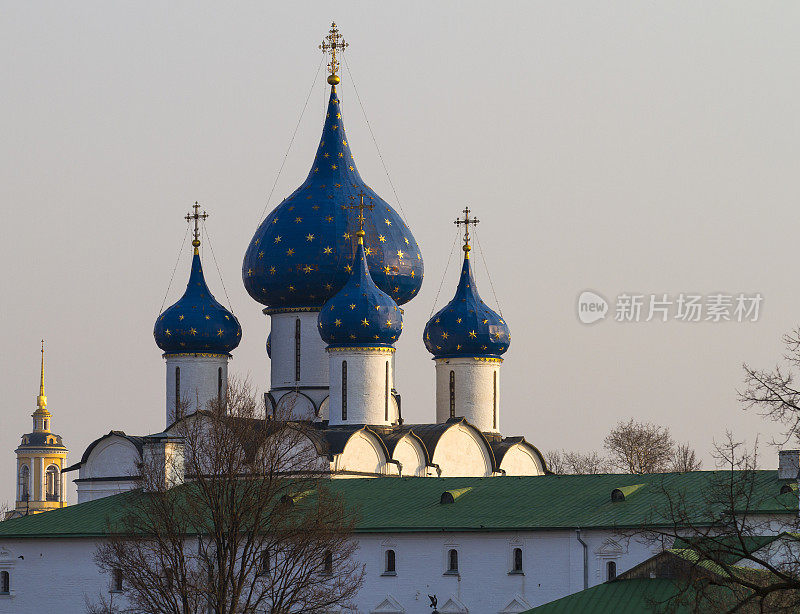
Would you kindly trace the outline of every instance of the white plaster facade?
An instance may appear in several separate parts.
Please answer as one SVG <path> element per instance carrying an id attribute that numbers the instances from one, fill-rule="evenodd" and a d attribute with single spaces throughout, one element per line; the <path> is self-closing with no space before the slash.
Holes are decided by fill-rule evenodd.
<path id="1" fill-rule="evenodd" d="M 78 504 L 88 501 L 120 493 L 137 487 L 137 483 L 134 477 L 138 474 L 137 465 L 141 460 L 141 455 L 135 444 L 128 438 L 122 435 L 110 434 L 97 442 L 81 463 L 76 481 Z"/>
<path id="2" fill-rule="evenodd" d="M 500 386 L 499 375 L 501 359 L 488 359 L 469 357 L 461 358 L 443 358 L 435 360 L 436 378 L 436 422 L 445 422 L 453 416 L 463 417 L 483 432 L 499 432 L 500 428 L 499 406 L 500 402 Z"/>
<path id="3" fill-rule="evenodd" d="M 331 426 L 353 424 L 389 425 L 398 421 L 398 409 L 392 393 L 394 386 L 394 372 L 392 356 L 395 348 L 365 348 L 331 348 L 327 349 L 330 359 L 330 396 L 328 402 L 329 422 Z"/>
<path id="4" fill-rule="evenodd" d="M 176 415 L 176 409 L 181 408 L 185 415 L 207 409 L 208 403 L 218 398 L 220 393 L 224 394 L 227 384 L 229 355 L 223 354 L 165 354 L 166 372 L 166 423 L 164 429 L 181 416 Z"/>

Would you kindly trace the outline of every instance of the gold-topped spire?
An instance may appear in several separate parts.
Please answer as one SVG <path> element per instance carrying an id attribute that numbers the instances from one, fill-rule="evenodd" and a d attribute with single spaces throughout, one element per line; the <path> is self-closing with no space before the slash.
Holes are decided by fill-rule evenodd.
<path id="1" fill-rule="evenodd" d="M 194 221 L 194 237 L 192 243 L 195 255 L 199 254 L 198 250 L 200 243 L 199 237 L 200 235 L 199 224 L 200 220 L 205 220 L 209 215 L 204 210 L 202 214 L 199 213 L 200 204 L 196 201 L 192 207 L 195 211 L 186 214 L 185 219 L 188 222 Z"/>
<path id="2" fill-rule="evenodd" d="M 331 58 L 328 66 L 330 73 L 327 79 L 328 84 L 335 87 L 340 82 L 340 78 L 337 74 L 339 70 L 339 61 L 337 57 L 337 52 L 343 52 L 349 45 L 340 34 L 335 22 L 332 22 L 331 28 L 328 34 L 318 48 L 326 54 L 330 53 Z"/>
<path id="3" fill-rule="evenodd" d="M 365 236 L 364 225 L 365 218 L 364 213 L 364 209 L 374 210 L 374 204 L 364 204 L 364 198 L 365 194 L 362 189 L 358 195 L 360 199 L 360 203 L 355 203 L 356 197 L 349 197 L 355 204 L 349 205 L 343 205 L 342 208 L 348 210 L 353 210 L 358 209 L 359 211 L 358 217 L 359 225 L 359 229 L 356 234 L 358 237 L 358 244 L 363 246 L 363 237 Z"/>
<path id="4" fill-rule="evenodd" d="M 465 253 L 465 258 L 469 259 L 469 252 L 472 250 L 469 242 L 470 236 L 470 225 L 476 226 L 479 222 L 478 218 L 470 217 L 471 211 L 467 205 L 463 211 L 464 215 L 464 219 L 458 218 L 453 222 L 458 226 L 465 225 L 464 234 L 464 245 L 462 249 Z"/>
<path id="5" fill-rule="evenodd" d="M 47 398 L 45 394 L 44 377 L 44 341 L 42 338 L 41 343 L 41 361 L 40 384 L 39 394 L 37 398 L 37 407 L 41 410 L 45 410 L 47 403 Z"/>

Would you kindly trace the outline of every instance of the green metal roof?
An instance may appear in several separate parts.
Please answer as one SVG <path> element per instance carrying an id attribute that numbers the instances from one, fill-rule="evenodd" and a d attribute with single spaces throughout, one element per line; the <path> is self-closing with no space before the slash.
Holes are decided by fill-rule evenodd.
<path id="1" fill-rule="evenodd" d="M 714 479 L 724 479 L 728 472 L 692 472 L 684 473 L 637 475 L 608 474 L 588 475 L 472 478 L 382 478 L 325 480 L 326 485 L 360 511 L 357 532 L 392 532 L 489 531 L 567 529 L 581 528 L 586 529 L 651 526 L 670 522 L 659 512 L 665 508 L 664 490 L 682 494 L 689 505 L 698 504 L 698 510 L 705 510 L 705 498 Z M 144 496 L 138 490 L 31 516 L 0 522 L 0 539 L 14 537 L 101 537 L 124 509 L 127 498 Z M 797 515 L 798 499 L 794 493 L 779 494 L 783 481 L 778 480 L 776 471 L 758 471 L 754 476 L 756 494 L 753 498 L 762 513 Z M 611 502 L 611 490 L 634 485 L 642 485 L 624 501 Z M 453 504 L 440 504 L 443 491 L 457 493 Z"/>

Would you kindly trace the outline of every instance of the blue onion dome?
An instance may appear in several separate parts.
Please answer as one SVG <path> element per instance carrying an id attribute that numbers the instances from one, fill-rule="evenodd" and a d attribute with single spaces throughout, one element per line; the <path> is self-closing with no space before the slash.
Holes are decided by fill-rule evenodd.
<path id="1" fill-rule="evenodd" d="M 399 337 L 402 331 L 402 311 L 392 297 L 378 288 L 372 279 L 367 264 L 368 260 L 363 245 L 357 245 L 355 261 L 351 267 L 352 273 L 343 288 L 333 297 L 325 303 L 318 316 L 319 329 L 322 339 L 331 347 L 353 347 L 357 346 L 378 347 L 391 347 Z"/>
<path id="2" fill-rule="evenodd" d="M 411 232 L 397 212 L 366 184 L 360 176 L 345 133 L 336 87 L 332 87 L 321 139 L 313 165 L 304 183 L 274 209 L 258 227 L 245 254 L 242 271 L 245 288 L 253 299 L 273 310 L 309 308 L 317 310 L 347 283 L 350 274 L 348 269 L 356 253 L 356 228 L 343 207 L 359 203 L 362 191 L 365 204 L 374 206 L 365 212 L 365 229 L 364 250 L 372 278 L 377 286 L 399 304 L 408 303 L 418 292 L 422 283 L 424 268 L 420 250 Z"/>
<path id="3" fill-rule="evenodd" d="M 199 253 L 195 245 L 189 281 L 184 295 L 160 315 L 155 324 L 154 333 L 156 343 L 166 354 L 185 353 L 202 353 L 227 354 L 239 345 L 241 338 L 241 327 L 236 317 L 216 300 L 208 289 L 203 273 Z"/>
<path id="4" fill-rule="evenodd" d="M 427 322 L 423 336 L 426 349 L 437 358 L 468 357 L 499 357 L 506 352 L 510 344 L 510 331 L 504 320 L 481 300 L 473 276 L 468 250 L 466 250 L 460 279 L 454 298 Z"/>

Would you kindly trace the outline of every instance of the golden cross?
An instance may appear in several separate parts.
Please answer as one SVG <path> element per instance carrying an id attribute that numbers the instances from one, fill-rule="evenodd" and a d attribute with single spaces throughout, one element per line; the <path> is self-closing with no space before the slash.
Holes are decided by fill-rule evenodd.
<path id="1" fill-rule="evenodd" d="M 339 32 L 334 21 L 329 32 L 319 47 L 325 54 L 330 53 L 331 57 L 328 67 L 330 70 L 330 74 L 327 79 L 328 83 L 333 86 L 337 85 L 341 81 L 337 73 L 339 69 L 339 62 L 337 58 L 337 51 L 342 52 L 349 46 Z"/>
<path id="2" fill-rule="evenodd" d="M 188 222 L 194 221 L 194 237 L 192 244 L 194 248 L 195 254 L 197 254 L 200 243 L 199 237 L 200 233 L 199 228 L 199 222 L 207 219 L 208 215 L 204 210 L 202 214 L 199 213 L 199 204 L 197 200 L 193 206 L 194 212 L 186 213 L 185 220 Z"/>
<path id="3" fill-rule="evenodd" d="M 374 210 L 374 204 L 364 204 L 364 198 L 365 194 L 362 189 L 358 195 L 360 199 L 360 202 L 352 205 L 342 205 L 342 208 L 346 210 L 353 210 L 358 209 L 359 211 L 358 217 L 359 225 L 359 229 L 356 234 L 359 238 L 359 244 L 363 244 L 363 237 L 365 236 L 364 225 L 365 218 L 364 213 L 364 209 Z M 354 197 L 349 198 L 355 203 L 356 198 Z"/>
<path id="4" fill-rule="evenodd" d="M 458 218 L 453 222 L 458 226 L 465 225 L 464 236 L 464 244 L 463 249 L 465 253 L 465 257 L 469 259 L 469 252 L 471 248 L 469 244 L 469 229 L 470 225 L 476 226 L 480 221 L 476 218 L 470 218 L 471 211 L 467 205 L 463 211 L 464 215 L 464 219 Z"/>

